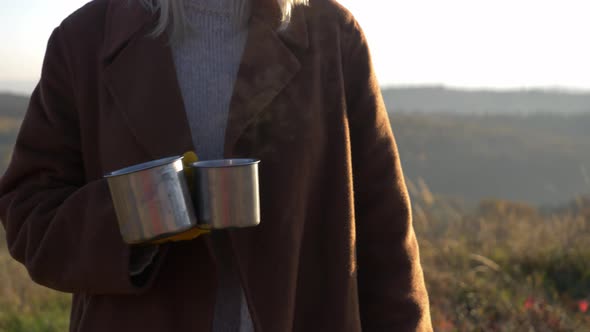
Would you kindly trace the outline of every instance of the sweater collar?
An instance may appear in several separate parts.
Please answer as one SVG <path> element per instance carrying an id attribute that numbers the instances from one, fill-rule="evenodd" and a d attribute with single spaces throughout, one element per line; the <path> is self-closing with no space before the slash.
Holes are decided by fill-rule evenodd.
<path id="1" fill-rule="evenodd" d="M 183 2 L 187 14 L 187 18 L 191 19 L 191 15 L 198 14 L 204 14 L 215 15 L 233 18 L 237 18 L 245 16 L 248 16 L 249 7 L 252 0 L 186 0 Z"/>
<path id="2" fill-rule="evenodd" d="M 197 32 L 204 28 L 205 29 L 210 28 L 211 22 L 218 22 L 231 29 L 237 31 L 241 31 L 247 28 L 249 19 L 251 14 L 251 4 L 252 0 L 186 0 L 183 2 L 185 7 L 184 14 L 189 26 L 193 28 L 193 32 Z"/>

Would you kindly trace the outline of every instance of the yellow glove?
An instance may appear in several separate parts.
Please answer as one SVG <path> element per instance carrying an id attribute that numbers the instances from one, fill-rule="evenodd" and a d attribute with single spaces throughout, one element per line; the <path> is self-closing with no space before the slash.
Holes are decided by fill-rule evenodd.
<path id="1" fill-rule="evenodd" d="M 210 231 L 195 227 L 188 230 L 165 238 L 152 241 L 150 243 L 156 244 L 160 244 L 168 242 L 188 241 L 197 238 L 198 236 L 210 233 Z M 193 186 L 193 175 L 192 168 L 188 166 L 194 162 L 198 162 L 198 158 L 195 152 L 191 151 L 187 151 L 183 156 L 184 173 L 189 187 L 189 192 L 193 192 L 192 188 Z"/>
<path id="2" fill-rule="evenodd" d="M 193 170 L 190 166 L 190 164 L 191 164 L 198 161 L 198 157 L 194 151 L 187 151 L 183 156 L 183 160 L 182 158 L 184 168 L 184 172 L 187 182 L 189 188 L 189 192 L 194 193 L 193 188 L 194 184 L 193 183 L 194 179 Z"/>
<path id="3" fill-rule="evenodd" d="M 169 242 L 173 242 L 186 241 L 192 240 L 202 235 L 210 233 L 210 231 L 202 229 L 195 227 L 183 232 L 161 239 L 152 241 L 149 243 L 156 244 L 161 244 Z"/>

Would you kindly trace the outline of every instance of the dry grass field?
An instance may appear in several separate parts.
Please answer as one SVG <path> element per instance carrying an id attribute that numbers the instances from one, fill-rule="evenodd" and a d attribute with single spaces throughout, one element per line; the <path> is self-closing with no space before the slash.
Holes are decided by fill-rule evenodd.
<path id="1" fill-rule="evenodd" d="M 497 200 L 483 201 L 477 209 L 467 212 L 457 204 L 433 196 L 425 186 L 414 187 L 414 219 L 421 246 L 421 255 L 431 299 L 433 322 L 437 331 L 590 331 L 590 199 L 579 199 L 560 209 L 542 212 L 529 205 Z M 21 266 L 10 259 L 4 241 L 0 244 L 0 331 L 17 332 L 65 331 L 68 324 L 69 296 L 53 292 L 30 282 L 27 274 Z"/>

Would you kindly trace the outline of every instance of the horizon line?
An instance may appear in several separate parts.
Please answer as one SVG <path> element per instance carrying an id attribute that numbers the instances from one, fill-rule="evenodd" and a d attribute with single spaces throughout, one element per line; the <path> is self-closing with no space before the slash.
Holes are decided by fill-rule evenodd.
<path id="1" fill-rule="evenodd" d="M 489 86 L 467 86 L 439 83 L 392 83 L 380 85 L 381 90 L 427 89 L 432 89 L 456 91 L 471 92 L 494 92 L 499 93 L 522 92 L 539 92 L 569 94 L 590 94 L 590 88 L 585 88 L 562 85 L 537 85 L 507 87 Z M 32 93 L 37 84 L 35 81 L 17 80 L 0 80 L 0 94 L 6 94 L 17 95 L 27 97 Z M 13 89 L 7 86 L 16 85 Z"/>

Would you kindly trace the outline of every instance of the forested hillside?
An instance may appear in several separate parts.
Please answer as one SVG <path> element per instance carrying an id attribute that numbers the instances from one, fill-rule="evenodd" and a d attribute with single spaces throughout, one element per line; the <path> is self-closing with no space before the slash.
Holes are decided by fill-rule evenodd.
<path id="1" fill-rule="evenodd" d="M 469 203 L 488 198 L 501 198 L 547 205 L 560 204 L 579 194 L 590 193 L 590 99 L 589 95 L 554 92 L 531 91 L 495 92 L 454 91 L 434 88 L 385 89 L 384 93 L 391 115 L 391 121 L 399 146 L 405 171 L 411 186 L 424 181 L 435 193 L 461 199 Z M 4 170 L 28 101 L 25 97 L 0 93 L 0 171 Z M 481 112 L 470 112 L 456 105 L 468 106 L 475 110 L 489 109 L 491 104 L 505 107 L 507 111 Z M 546 105 L 546 112 L 531 112 L 535 105 Z M 447 106 L 436 106 L 435 102 L 442 96 Z M 517 112 L 518 107 L 530 110 L 526 112 Z M 587 107 L 589 112 L 582 112 Z"/>

